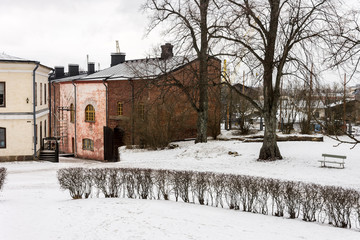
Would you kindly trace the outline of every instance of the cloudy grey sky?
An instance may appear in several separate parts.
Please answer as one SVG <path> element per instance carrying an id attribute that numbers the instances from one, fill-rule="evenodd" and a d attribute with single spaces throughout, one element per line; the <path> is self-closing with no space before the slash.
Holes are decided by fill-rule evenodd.
<path id="1" fill-rule="evenodd" d="M 0 0 L 0 51 L 14 56 L 38 61 L 50 67 L 59 66 L 65 66 L 65 71 L 69 63 L 79 64 L 82 69 L 86 70 L 86 55 L 89 54 L 89 60 L 96 63 L 96 70 L 99 62 L 101 70 L 110 66 L 110 53 L 115 51 L 115 41 L 119 40 L 121 51 L 126 53 L 126 59 L 143 58 L 152 54 L 153 48 L 159 48 L 165 41 L 161 37 L 158 31 L 145 38 L 145 29 L 149 22 L 140 9 L 141 5 L 146 0 Z M 344 6 L 351 9 L 360 9 L 360 0 L 343 0 Z M 342 79 L 341 74 L 335 72 L 330 74 L 332 79 Z"/>
<path id="2" fill-rule="evenodd" d="M 60 65 L 65 67 L 70 63 L 80 64 L 80 68 L 86 69 L 86 55 L 89 54 L 90 61 L 99 63 L 102 70 L 110 66 L 110 53 L 115 51 L 115 41 L 119 40 L 120 50 L 127 53 L 127 59 L 142 58 L 151 53 L 152 48 L 162 44 L 159 34 L 153 33 L 148 37 L 144 39 L 147 18 L 139 9 L 144 0 L 30 0 L 0 0 L 0 51 L 13 56 L 39 61 L 43 64 L 52 67 Z"/>

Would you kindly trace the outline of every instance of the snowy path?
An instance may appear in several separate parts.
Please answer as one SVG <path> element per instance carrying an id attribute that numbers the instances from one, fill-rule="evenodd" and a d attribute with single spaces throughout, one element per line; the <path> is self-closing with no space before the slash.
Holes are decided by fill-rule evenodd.
<path id="1" fill-rule="evenodd" d="M 121 199 L 103 199 L 71 200 L 69 194 L 60 190 L 55 176 L 58 168 L 79 166 L 88 167 L 138 167 L 183 169 L 244 174 L 337 185 L 360 188 L 360 155 L 358 149 L 351 150 L 345 145 L 335 149 L 332 148 L 333 143 L 328 139 L 323 143 L 279 143 L 284 159 L 273 163 L 260 163 L 255 161 L 260 144 L 256 143 L 246 144 L 235 141 L 223 142 L 212 142 L 208 144 L 194 144 L 190 142 L 180 143 L 180 149 L 157 151 L 133 150 L 122 150 L 120 163 L 105 163 L 73 159 L 63 159 L 57 164 L 45 162 L 0 163 L 0 167 L 6 167 L 8 171 L 7 181 L 0 195 L 0 240 L 27 240 L 31 239 L 42 240 L 62 239 L 66 240 L 99 239 L 170 239 L 174 240 L 194 239 L 198 240 L 221 239 L 245 239 L 249 240 L 266 239 L 283 240 L 302 239 L 335 240 L 333 239 L 351 240 L 360 239 L 359 228 L 352 230 L 335 228 L 324 224 L 302 222 L 298 219 L 294 220 L 241 212 L 232 210 L 168 201 Z M 324 151 L 331 153 L 342 151 L 348 156 L 345 169 L 328 169 L 319 167 L 317 159 Z M 242 156 L 234 157 L 227 154 L 230 150 L 239 152 Z"/>
<path id="2" fill-rule="evenodd" d="M 68 193 L 59 190 L 56 180 L 56 173 L 57 165 L 46 163 L 35 163 L 35 167 L 25 166 L 23 171 L 19 171 L 20 164 L 9 168 L 8 180 L 5 188 L 0 197 L 0 231 L 2 240 L 16 240 L 35 239 L 39 240 L 66 239 L 154 239 L 158 240 L 167 239 L 181 240 L 186 239 L 246 239 L 250 240 L 261 239 L 318 239 L 322 240 L 329 239 L 357 239 L 360 235 L 359 231 L 340 229 L 324 225 L 303 222 L 299 220 L 292 220 L 211 207 L 167 201 L 123 199 L 102 199 L 70 200 Z"/>

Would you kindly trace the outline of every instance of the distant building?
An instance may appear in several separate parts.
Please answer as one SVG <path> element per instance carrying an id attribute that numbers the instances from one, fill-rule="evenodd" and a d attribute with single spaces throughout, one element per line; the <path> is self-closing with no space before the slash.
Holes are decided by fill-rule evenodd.
<path id="1" fill-rule="evenodd" d="M 134 60 L 125 60 L 125 53 L 112 53 L 111 67 L 94 73 L 92 64 L 89 65 L 89 73 L 81 75 L 76 66 L 72 73 L 70 65 L 70 73 L 65 77 L 64 68 L 55 67 L 55 77 L 52 81 L 51 87 L 52 104 L 51 108 L 53 119 L 53 135 L 60 139 L 60 151 L 66 153 L 74 153 L 77 157 L 100 160 L 114 160 L 118 155 L 118 147 L 124 145 L 152 145 L 156 142 L 194 138 L 196 134 L 196 127 L 197 113 L 192 107 L 187 96 L 198 97 L 195 85 L 198 66 L 198 60 L 193 57 L 189 58 L 173 56 L 171 44 L 164 44 L 162 48 L 161 58 L 150 58 Z M 209 136 L 220 134 L 220 89 L 218 83 L 220 83 L 220 61 L 212 58 L 209 76 L 211 83 L 209 87 Z M 186 87 L 182 90 L 175 86 L 176 81 Z M 170 79 L 174 81 L 166 81 Z"/>
<path id="2" fill-rule="evenodd" d="M 49 112 L 48 103 L 48 79 L 51 68 L 43 65 L 38 62 L 19 58 L 0 53 L 0 161 L 19 160 L 31 160 L 36 157 L 40 148 L 42 138 L 48 137 L 48 123 Z"/>

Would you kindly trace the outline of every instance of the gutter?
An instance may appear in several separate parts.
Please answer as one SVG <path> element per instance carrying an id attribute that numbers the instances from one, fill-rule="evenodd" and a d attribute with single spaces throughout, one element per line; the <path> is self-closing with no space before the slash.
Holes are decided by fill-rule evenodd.
<path id="1" fill-rule="evenodd" d="M 53 108 L 55 113 L 56 110 L 56 88 L 54 84 L 56 82 L 52 81 L 51 84 L 51 85 L 53 88 L 54 94 L 54 98 L 53 96 L 54 100 L 54 106 Z M 53 122 L 54 126 L 54 130 L 56 130 L 56 123 L 55 114 L 54 115 L 54 124 Z M 54 132 L 53 136 L 54 135 L 53 137 L 55 137 L 55 132 Z M 51 86 L 50 88 L 50 93 L 51 91 Z M 51 125 L 50 128 L 51 130 Z M 51 131 L 50 134 L 51 136 Z M 51 115 L 51 112 L 50 113 Z"/>
<path id="2" fill-rule="evenodd" d="M 52 86 L 51 77 L 52 77 L 54 73 L 54 69 L 52 69 L 50 74 L 49 75 L 48 79 L 49 93 L 49 101 L 48 99 L 49 103 L 48 102 L 49 106 L 49 130 L 50 136 L 48 137 L 51 137 L 51 133 L 52 131 L 51 126 L 52 112 L 51 93 L 51 84 Z"/>
<path id="3" fill-rule="evenodd" d="M 77 90 L 75 82 L 75 79 L 74 81 L 73 79 L 72 84 L 74 87 L 74 103 L 75 107 L 73 108 L 75 108 L 74 117 L 74 139 L 75 137 L 74 142 L 74 155 L 76 158 L 77 152 L 77 126 L 76 128 L 77 124 L 77 115 L 76 117 L 77 113 Z"/>
<path id="4" fill-rule="evenodd" d="M 36 149 L 37 141 L 37 136 L 36 119 L 36 108 L 35 104 L 36 98 L 37 97 L 36 94 L 35 90 L 36 77 L 36 71 L 38 68 L 40 63 L 39 62 L 35 62 L 36 65 L 34 69 L 33 70 L 33 128 L 34 134 L 33 138 L 34 146 L 34 152 L 33 156 L 35 160 L 36 156 L 36 152 L 37 153 Z"/>
<path id="5" fill-rule="evenodd" d="M 131 97 L 132 105 L 132 112 L 131 119 L 132 117 L 131 128 L 131 133 L 132 137 L 131 139 L 132 145 L 135 145 L 135 138 L 134 133 L 135 135 L 135 119 L 134 121 L 135 112 L 134 114 L 135 108 L 135 102 L 134 85 L 133 81 L 131 78 L 128 80 L 131 86 L 131 93 L 132 99 Z"/>
<path id="6" fill-rule="evenodd" d="M 106 90 L 106 127 L 108 127 L 108 86 L 105 84 L 108 78 L 111 78 L 109 77 L 105 78 L 103 81 L 103 85 L 105 86 Z"/>

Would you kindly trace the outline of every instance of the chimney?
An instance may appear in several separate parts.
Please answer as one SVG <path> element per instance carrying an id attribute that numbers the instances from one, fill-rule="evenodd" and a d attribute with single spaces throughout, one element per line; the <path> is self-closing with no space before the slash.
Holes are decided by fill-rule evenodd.
<path id="1" fill-rule="evenodd" d="M 117 53 L 111 53 L 111 67 L 122 63 L 125 62 L 125 58 L 126 54 L 121 52 Z"/>
<path id="2" fill-rule="evenodd" d="M 93 62 L 89 62 L 88 65 L 88 72 L 86 73 L 90 74 L 95 73 L 95 63 Z"/>
<path id="3" fill-rule="evenodd" d="M 69 64 L 68 66 L 68 70 L 69 76 L 75 76 L 79 75 L 79 65 L 77 64 Z"/>
<path id="4" fill-rule="evenodd" d="M 161 59 L 165 60 L 170 58 L 174 56 L 173 53 L 173 45 L 169 43 L 165 43 L 167 44 L 161 46 L 162 51 L 161 54 Z"/>
<path id="5" fill-rule="evenodd" d="M 62 66 L 55 66 L 55 79 L 61 78 L 64 77 L 64 67 Z"/>

